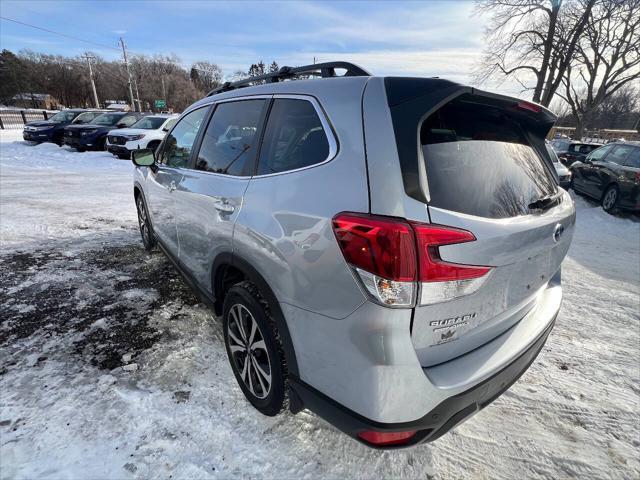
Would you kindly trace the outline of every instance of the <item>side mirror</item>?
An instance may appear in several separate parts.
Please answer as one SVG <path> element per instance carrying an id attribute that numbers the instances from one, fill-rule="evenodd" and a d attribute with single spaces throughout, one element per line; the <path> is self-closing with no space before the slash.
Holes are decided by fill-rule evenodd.
<path id="1" fill-rule="evenodd" d="M 591 158 L 589 156 L 585 156 L 585 157 L 581 159 L 582 163 L 587 164 L 591 164 L 592 162 Z"/>
<path id="2" fill-rule="evenodd" d="M 125 123 L 118 123 L 117 125 L 116 123 L 116 128 L 123 128 L 127 126 Z"/>
<path id="3" fill-rule="evenodd" d="M 154 167 L 156 159 L 154 151 L 150 149 L 138 149 L 132 151 L 131 157 L 133 162 L 136 166 L 143 167 Z"/>
<path id="4" fill-rule="evenodd" d="M 163 127 L 162 130 L 164 132 L 168 132 L 169 130 L 169 128 L 167 127 Z"/>

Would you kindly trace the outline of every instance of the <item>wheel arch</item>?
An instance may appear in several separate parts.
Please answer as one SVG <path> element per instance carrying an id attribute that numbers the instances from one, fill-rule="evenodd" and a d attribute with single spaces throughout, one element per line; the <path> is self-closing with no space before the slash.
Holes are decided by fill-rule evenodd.
<path id="1" fill-rule="evenodd" d="M 278 329 L 286 359 L 289 373 L 298 377 L 298 367 L 293 342 L 283 313 L 276 296 L 266 280 L 249 262 L 229 252 L 218 254 L 212 265 L 212 285 L 213 295 L 215 299 L 214 308 L 216 315 L 221 315 L 226 290 L 237 280 L 247 280 L 255 284 L 269 305 L 272 317 Z"/>
<path id="2" fill-rule="evenodd" d="M 600 196 L 600 201 L 602 201 L 603 200 L 606 193 L 611 187 L 613 187 L 617 188 L 619 192 L 621 191 L 617 181 L 615 180 L 610 180 L 604 187 Z"/>

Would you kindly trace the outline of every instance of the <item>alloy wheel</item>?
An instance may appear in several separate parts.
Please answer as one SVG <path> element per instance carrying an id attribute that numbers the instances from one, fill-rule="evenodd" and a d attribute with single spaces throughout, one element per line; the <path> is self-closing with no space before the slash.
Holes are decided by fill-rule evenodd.
<path id="1" fill-rule="evenodd" d="M 227 324 L 227 334 L 232 360 L 244 384 L 257 399 L 265 399 L 271 390 L 272 377 L 271 363 L 263 335 L 257 322 L 249 310 L 241 304 L 236 304 L 231 307 Z"/>
<path id="2" fill-rule="evenodd" d="M 137 201 L 137 205 L 138 217 L 139 226 L 143 241 L 146 245 L 150 244 L 151 240 L 147 214 L 144 203 L 140 196 Z"/>
<path id="3" fill-rule="evenodd" d="M 614 206 L 616 202 L 617 198 L 617 192 L 615 188 L 610 188 L 606 193 L 604 198 L 603 199 L 602 203 L 605 210 L 611 210 Z"/>

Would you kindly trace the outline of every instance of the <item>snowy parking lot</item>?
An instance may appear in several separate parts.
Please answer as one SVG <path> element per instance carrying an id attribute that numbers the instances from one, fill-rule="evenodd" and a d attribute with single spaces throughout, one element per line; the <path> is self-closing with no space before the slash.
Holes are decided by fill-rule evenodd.
<path id="1" fill-rule="evenodd" d="M 0 478 L 319 478 L 587 478 L 639 478 L 640 472 L 640 225 L 637 215 L 609 216 L 594 202 L 575 196 L 578 212 L 574 242 L 563 266 L 564 302 L 556 326 L 537 361 L 513 387 L 483 411 L 436 442 L 405 450 L 378 452 L 362 446 L 310 413 L 263 417 L 245 401 L 228 364 L 218 321 L 190 292 L 161 252 L 145 253 L 140 242 L 132 196 L 132 165 L 103 152 L 78 153 L 50 144 L 35 146 L 22 142 L 19 130 L 0 132 Z"/>

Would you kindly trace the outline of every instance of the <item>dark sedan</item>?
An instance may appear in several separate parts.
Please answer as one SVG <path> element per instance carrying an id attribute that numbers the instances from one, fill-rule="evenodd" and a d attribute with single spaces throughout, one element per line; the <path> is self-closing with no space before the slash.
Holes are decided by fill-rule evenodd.
<path id="1" fill-rule="evenodd" d="M 52 142 L 62 146 L 63 138 L 64 128 L 71 124 L 79 125 L 90 123 L 94 118 L 106 112 L 98 110 L 76 109 L 68 109 L 57 113 L 47 120 L 35 121 L 26 123 L 23 132 L 23 140 L 40 143 L 43 142 Z"/>
<path id="2" fill-rule="evenodd" d="M 91 124 L 79 125 L 69 125 L 64 130 L 64 144 L 68 145 L 75 148 L 79 151 L 92 150 L 104 150 L 107 133 L 115 128 L 120 128 L 129 127 L 146 115 L 142 113 L 132 112 L 109 112 L 101 115 L 92 120 Z"/>
<path id="3" fill-rule="evenodd" d="M 620 209 L 640 211 L 640 142 L 613 143 L 599 148 L 588 155 L 581 161 L 574 162 L 570 169 L 572 173 L 571 187 L 577 192 L 585 194 L 601 202 L 604 210 L 608 212 Z"/>

